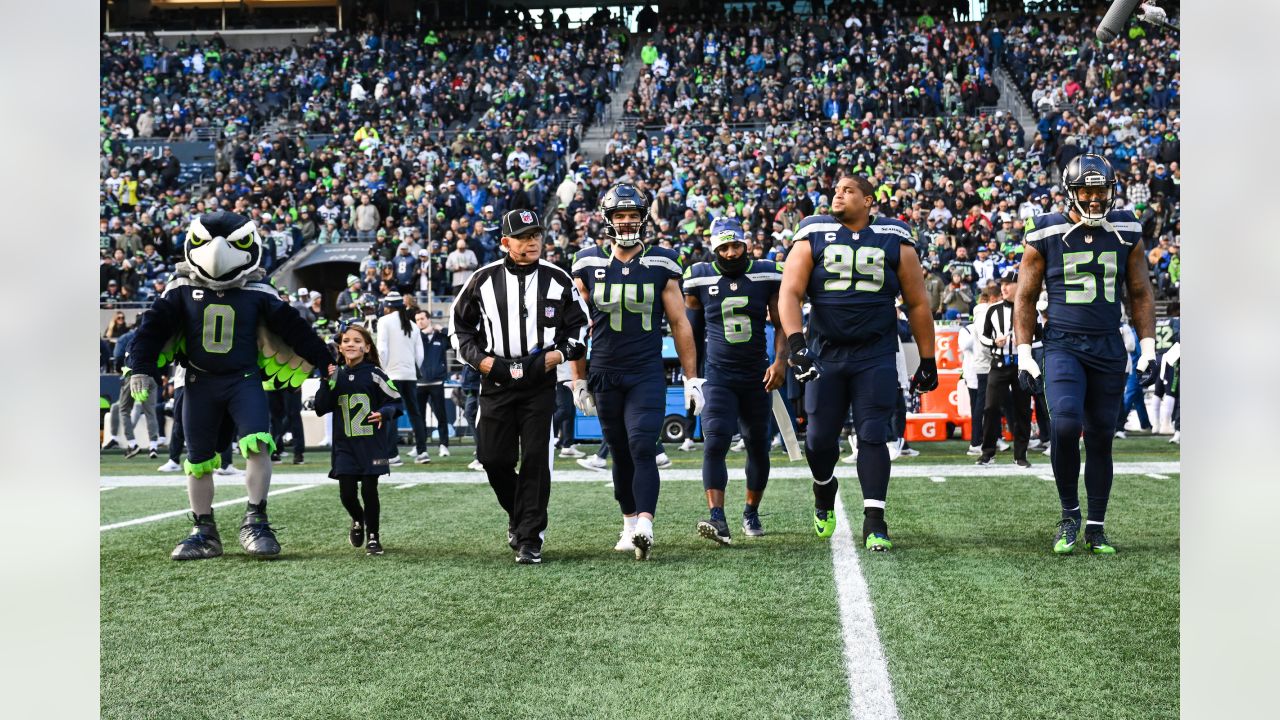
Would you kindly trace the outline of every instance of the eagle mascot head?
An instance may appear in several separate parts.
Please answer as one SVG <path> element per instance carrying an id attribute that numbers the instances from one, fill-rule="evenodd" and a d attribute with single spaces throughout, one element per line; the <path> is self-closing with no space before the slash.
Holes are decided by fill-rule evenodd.
<path id="1" fill-rule="evenodd" d="M 184 262 L 178 265 L 179 274 L 186 275 L 194 284 L 215 289 L 224 289 L 243 286 L 247 282 L 261 279 L 266 273 L 260 267 L 262 255 L 262 242 L 254 222 L 245 216 L 225 211 L 218 211 L 197 216 L 190 224 L 184 245 Z"/>

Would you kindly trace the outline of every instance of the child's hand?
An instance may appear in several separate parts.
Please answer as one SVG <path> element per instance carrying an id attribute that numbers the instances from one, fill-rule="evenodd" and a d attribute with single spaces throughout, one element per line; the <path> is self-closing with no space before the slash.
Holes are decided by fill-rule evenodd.
<path id="1" fill-rule="evenodd" d="M 367 420 L 378 428 L 381 428 L 382 422 L 382 416 L 380 412 L 374 411 L 367 416 Z"/>
<path id="2" fill-rule="evenodd" d="M 332 376 L 336 373 L 337 367 L 335 364 L 330 364 L 327 369 L 328 376 Z"/>

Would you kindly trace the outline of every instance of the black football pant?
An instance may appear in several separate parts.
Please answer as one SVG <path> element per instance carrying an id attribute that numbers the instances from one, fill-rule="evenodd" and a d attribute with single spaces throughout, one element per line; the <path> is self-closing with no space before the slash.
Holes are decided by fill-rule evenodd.
<path id="1" fill-rule="evenodd" d="M 1000 418 L 1002 410 L 1012 396 L 1011 412 L 1008 416 L 1011 431 L 1014 437 L 1014 459 L 1026 459 L 1029 439 L 1030 410 L 1031 398 L 1022 390 L 1017 377 L 1018 371 L 1016 366 L 1009 365 L 1002 367 L 993 367 L 988 375 L 983 422 L 983 438 L 982 447 L 984 455 L 994 455 L 1001 432 Z"/>
<path id="2" fill-rule="evenodd" d="M 551 383 L 540 383 L 528 387 L 497 390 L 486 384 L 480 394 L 477 418 L 477 458 L 484 467 L 490 484 L 509 519 L 509 528 L 518 547 L 527 545 L 539 550 L 546 527 L 551 475 L 551 421 L 555 407 L 555 392 Z M 521 469 L 516 470 L 517 460 Z"/>

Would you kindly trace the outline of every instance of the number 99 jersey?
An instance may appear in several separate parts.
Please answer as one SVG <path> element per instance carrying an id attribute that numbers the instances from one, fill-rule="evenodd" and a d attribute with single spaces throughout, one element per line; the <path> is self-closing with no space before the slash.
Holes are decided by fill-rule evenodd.
<path id="1" fill-rule="evenodd" d="M 623 374 L 648 370 L 662 371 L 662 322 L 664 311 L 661 297 L 668 281 L 673 279 L 678 283 L 682 273 L 675 252 L 662 248 L 649 246 L 625 263 L 611 256 L 604 247 L 598 245 L 578 252 L 575 257 L 571 274 L 582 281 L 590 309 L 591 331 L 590 366 L 592 370 Z"/>
<path id="2" fill-rule="evenodd" d="M 1135 246 L 1142 248 L 1141 226 L 1130 211 L 1114 210 L 1108 213 L 1102 226 L 1094 227 L 1073 224 L 1064 214 L 1050 213 L 1027 219 L 1023 241 L 1043 256 L 1045 263 L 1044 275 L 1048 296 L 1047 327 L 1060 332 L 1096 335 L 1118 333 L 1121 322 L 1120 288 L 1125 287 L 1129 255 Z"/>
<path id="3" fill-rule="evenodd" d="M 899 220 L 872 215 L 867 227 L 858 232 L 851 231 L 830 215 L 813 215 L 801 221 L 794 240 L 809 240 L 814 267 L 809 278 L 807 293 L 811 307 L 809 327 L 809 345 L 822 359 L 849 362 L 896 354 L 897 334 L 895 300 L 901 290 L 897 275 L 902 245 L 913 245 L 914 238 L 910 227 Z"/>

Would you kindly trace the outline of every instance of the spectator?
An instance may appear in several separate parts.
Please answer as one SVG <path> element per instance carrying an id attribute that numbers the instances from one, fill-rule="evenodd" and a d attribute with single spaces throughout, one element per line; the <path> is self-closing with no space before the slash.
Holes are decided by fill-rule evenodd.
<path id="1" fill-rule="evenodd" d="M 966 276 L 961 271 L 952 271 L 951 276 L 951 283 L 944 289 L 941 300 L 943 309 L 944 319 L 951 320 L 970 313 L 974 304 L 973 292 Z"/>
<path id="2" fill-rule="evenodd" d="M 479 266 L 475 253 L 469 248 L 465 240 L 458 240 L 454 251 L 449 253 L 446 263 L 446 268 L 451 274 L 451 286 L 455 296 L 460 292 L 462 287 Z"/>

